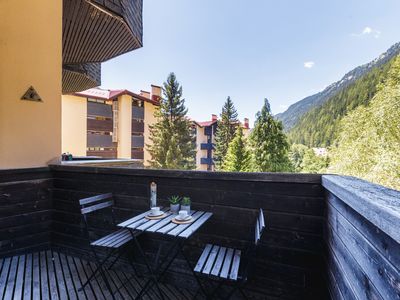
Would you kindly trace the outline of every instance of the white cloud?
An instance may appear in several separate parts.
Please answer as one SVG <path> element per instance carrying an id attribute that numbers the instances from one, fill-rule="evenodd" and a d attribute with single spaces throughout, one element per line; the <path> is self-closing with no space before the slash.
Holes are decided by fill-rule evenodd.
<path id="1" fill-rule="evenodd" d="M 378 30 L 368 26 L 367 26 L 360 32 L 362 33 L 356 33 L 358 34 L 353 33 L 352 36 L 360 37 L 363 36 L 373 36 L 375 38 L 379 38 L 381 34 L 382 33 Z"/>
<path id="2" fill-rule="evenodd" d="M 288 108 L 288 105 L 286 105 L 280 104 L 279 107 L 280 109 L 285 110 Z"/>
<path id="3" fill-rule="evenodd" d="M 310 69 L 314 67 L 315 63 L 316 62 L 310 61 L 306 61 L 308 62 L 304 62 L 304 67 Z"/>

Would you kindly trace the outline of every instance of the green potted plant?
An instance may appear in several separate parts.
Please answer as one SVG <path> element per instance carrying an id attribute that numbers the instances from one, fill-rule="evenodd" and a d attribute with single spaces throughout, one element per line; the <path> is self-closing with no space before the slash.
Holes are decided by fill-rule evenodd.
<path id="1" fill-rule="evenodd" d="M 169 197 L 170 207 L 171 212 L 176 213 L 179 211 L 181 198 L 180 196 L 174 195 Z"/>
<path id="2" fill-rule="evenodd" d="M 191 209 L 190 205 L 191 207 L 191 201 L 190 197 L 185 196 L 185 197 L 182 198 L 181 205 L 181 210 L 185 210 L 190 214 Z"/>

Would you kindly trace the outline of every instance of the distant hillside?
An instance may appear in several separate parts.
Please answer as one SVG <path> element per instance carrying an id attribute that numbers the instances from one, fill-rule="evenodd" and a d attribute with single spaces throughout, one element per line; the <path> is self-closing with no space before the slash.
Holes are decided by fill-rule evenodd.
<path id="1" fill-rule="evenodd" d="M 371 62 L 356 68 L 349 72 L 340 80 L 332 84 L 325 89 L 323 91 L 305 98 L 293 104 L 284 112 L 276 115 L 276 118 L 282 121 L 285 130 L 288 131 L 294 127 L 299 121 L 302 116 L 311 110 L 321 105 L 356 81 L 363 76 L 375 68 L 377 68 L 385 64 L 395 56 L 400 53 L 400 43 L 397 43 L 384 53 Z"/>
<path id="2" fill-rule="evenodd" d="M 377 92 L 377 86 L 384 81 L 391 66 L 395 59 L 392 55 L 392 60 L 388 60 L 384 63 L 376 64 L 361 76 L 351 82 L 329 97 L 321 104 L 313 108 L 301 116 L 294 127 L 291 128 L 288 134 L 290 140 L 294 143 L 298 143 L 306 145 L 310 147 L 326 147 L 331 145 L 335 139 L 338 133 L 338 129 L 339 121 L 349 112 L 361 105 L 367 105 Z"/>

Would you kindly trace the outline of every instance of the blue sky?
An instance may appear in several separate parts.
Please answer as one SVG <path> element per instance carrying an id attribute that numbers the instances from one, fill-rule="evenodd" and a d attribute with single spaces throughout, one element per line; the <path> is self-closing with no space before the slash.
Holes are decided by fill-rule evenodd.
<path id="1" fill-rule="evenodd" d="M 143 48 L 110 60 L 102 65 L 102 87 L 111 89 L 124 88 L 137 92 L 150 89 L 150 84 L 162 84 L 170 72 L 174 72 L 182 85 L 190 117 L 200 121 L 208 120 L 213 112 L 219 114 L 227 96 L 231 96 L 241 119 L 248 116 L 252 123 L 266 96 L 270 100 L 273 113 L 282 112 L 291 104 L 322 89 L 340 78 L 354 67 L 372 60 L 400 39 L 400 0 L 302 0 L 201 0 L 144 0 L 144 31 Z"/>

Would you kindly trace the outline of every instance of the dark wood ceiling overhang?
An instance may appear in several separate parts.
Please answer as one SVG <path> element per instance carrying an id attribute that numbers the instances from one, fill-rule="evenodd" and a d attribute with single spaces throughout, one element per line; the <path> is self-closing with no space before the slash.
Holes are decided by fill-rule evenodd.
<path id="1" fill-rule="evenodd" d="M 63 93 L 70 93 L 80 91 L 100 85 L 100 63 L 122 54 L 136 49 L 142 46 L 142 0 L 63 0 Z"/>

